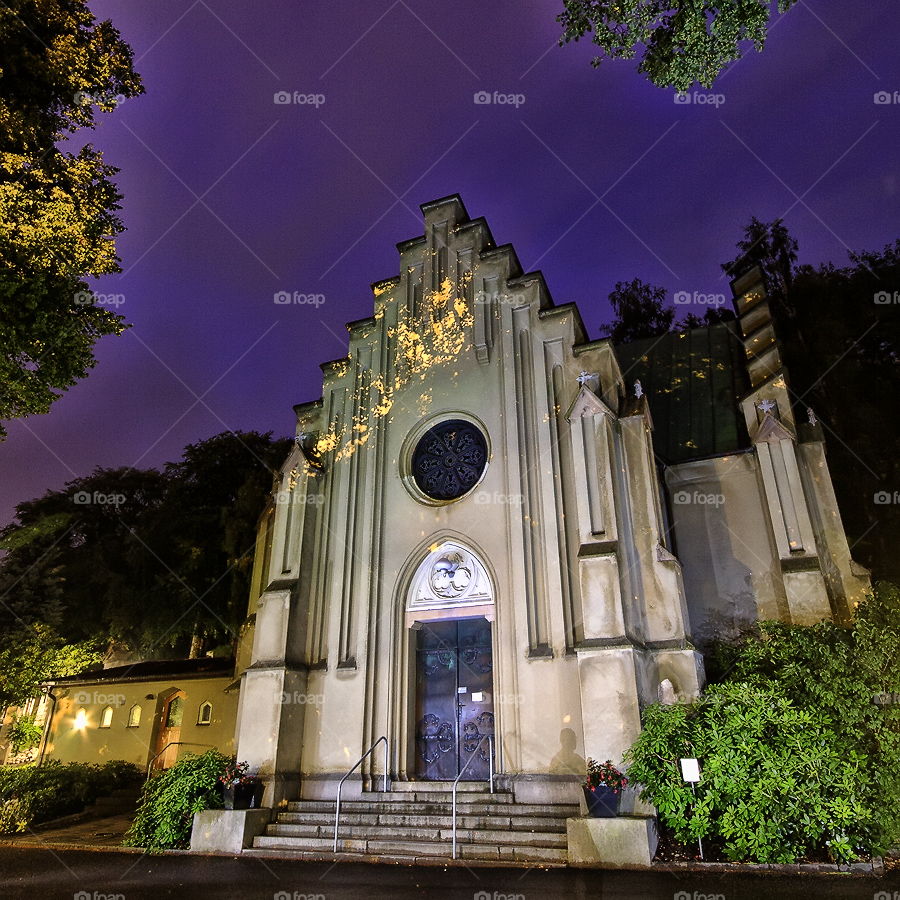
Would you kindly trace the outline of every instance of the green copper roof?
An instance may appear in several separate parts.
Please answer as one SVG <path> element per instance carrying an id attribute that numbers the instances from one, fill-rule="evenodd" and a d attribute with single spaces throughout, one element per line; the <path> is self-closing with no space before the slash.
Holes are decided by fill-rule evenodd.
<path id="1" fill-rule="evenodd" d="M 749 390 L 744 351 L 735 320 L 619 345 L 616 349 L 629 395 L 633 393 L 634 381 L 640 380 L 654 426 L 653 439 L 655 453 L 663 461 L 670 464 L 696 458 L 722 454 L 750 446 L 749 439 L 737 400 Z"/>

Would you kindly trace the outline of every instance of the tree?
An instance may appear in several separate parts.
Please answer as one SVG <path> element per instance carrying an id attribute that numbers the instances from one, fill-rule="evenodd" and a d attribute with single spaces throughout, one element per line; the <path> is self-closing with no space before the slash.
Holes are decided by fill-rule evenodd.
<path id="1" fill-rule="evenodd" d="M 765 223 L 752 216 L 750 224 L 744 227 L 744 236 L 736 245 L 741 252 L 732 261 L 722 264 L 722 268 L 730 277 L 734 278 L 758 264 L 761 268 L 766 281 L 768 294 L 776 313 L 792 318 L 796 318 L 796 312 L 788 300 L 798 257 L 798 242 L 790 234 L 782 219 L 778 218 L 770 223 Z"/>
<path id="2" fill-rule="evenodd" d="M 687 91 L 695 81 L 708 88 L 729 64 L 742 56 L 740 41 L 752 41 L 757 52 L 763 50 L 771 14 L 770 3 L 758 0 L 608 0 L 564 0 L 565 11 L 556 18 L 565 30 L 559 45 L 593 32 L 592 40 L 609 58 L 634 59 L 637 44 L 645 45 L 638 71 L 659 87 L 673 87 L 682 92 Z M 798 0 L 778 0 L 778 13 L 786 13 Z M 603 57 L 598 55 L 591 63 L 599 67 Z"/>
<path id="3" fill-rule="evenodd" d="M 83 0 L 63 0 L 57 3 L 35 3 L 30 0 L 12 0 L 0 9 L 0 41 L 5 51 L 0 76 L 0 360 L 0 420 L 47 412 L 52 402 L 94 366 L 93 345 L 102 335 L 122 333 L 123 317 L 96 302 L 85 279 L 120 271 L 113 238 L 124 229 L 115 212 L 121 197 L 111 179 L 118 170 L 103 163 L 102 154 L 88 144 L 76 154 L 61 151 L 56 145 L 81 128 L 94 128 L 94 107 L 109 113 L 122 101 L 143 92 L 140 76 L 133 71 L 131 50 L 108 20 L 98 24 Z M 0 440 L 6 433 L 0 424 Z"/>
<path id="4" fill-rule="evenodd" d="M 144 657 L 199 654 L 207 641 L 232 642 L 244 619 L 249 592 L 257 521 L 271 489 L 273 472 L 287 455 L 291 441 L 253 432 L 227 432 L 185 447 L 183 458 L 163 470 L 97 469 L 92 475 L 71 481 L 62 489 L 16 506 L 16 520 L 0 532 L 0 548 L 8 551 L 0 566 L 0 631 L 21 631 L 37 623 L 52 626 L 67 643 L 97 640 L 105 644 L 120 642 Z"/>
<path id="5" fill-rule="evenodd" d="M 665 288 L 655 287 L 645 283 L 638 278 L 630 282 L 618 282 L 608 298 L 617 317 L 612 324 L 601 327 L 601 335 L 611 338 L 614 343 L 619 344 L 664 334 L 671 330 L 674 319 L 674 310 L 663 306 L 666 296 Z"/>

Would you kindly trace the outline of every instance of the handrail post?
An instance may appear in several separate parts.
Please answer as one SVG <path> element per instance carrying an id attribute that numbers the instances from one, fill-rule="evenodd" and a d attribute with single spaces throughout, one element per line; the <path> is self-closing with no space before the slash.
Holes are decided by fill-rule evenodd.
<path id="1" fill-rule="evenodd" d="M 473 753 L 466 762 L 454 782 L 452 792 L 452 859 L 456 859 L 457 843 L 457 787 L 460 780 L 465 771 L 474 758 L 485 739 L 488 739 L 489 745 L 490 783 L 490 793 L 494 794 L 493 783 L 494 776 L 493 769 L 493 753 L 494 755 L 493 743 L 494 735 L 487 734 L 482 736 L 475 748 Z"/>
<path id="2" fill-rule="evenodd" d="M 379 743 L 384 742 L 384 758 L 385 766 L 383 776 L 383 791 L 387 792 L 388 764 L 388 749 L 386 736 L 383 735 L 378 738 L 360 758 L 354 766 L 344 775 L 339 784 L 337 793 L 333 848 L 333 852 L 337 854 L 340 809 L 342 788 L 345 781 L 375 749 Z"/>

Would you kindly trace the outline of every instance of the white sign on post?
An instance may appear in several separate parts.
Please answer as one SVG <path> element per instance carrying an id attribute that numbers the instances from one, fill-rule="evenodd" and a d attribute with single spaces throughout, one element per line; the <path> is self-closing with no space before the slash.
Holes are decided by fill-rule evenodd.
<path id="1" fill-rule="evenodd" d="M 691 783 L 696 783 L 700 781 L 700 776 L 699 763 L 697 759 L 680 759 L 683 781 Z"/>

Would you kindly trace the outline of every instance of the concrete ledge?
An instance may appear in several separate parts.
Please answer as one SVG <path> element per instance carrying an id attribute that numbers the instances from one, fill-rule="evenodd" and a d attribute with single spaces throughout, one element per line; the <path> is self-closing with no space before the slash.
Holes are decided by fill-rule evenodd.
<path id="1" fill-rule="evenodd" d="M 658 836 L 655 819 L 647 817 L 629 817 L 620 816 L 612 818 L 567 818 L 568 857 L 570 867 L 650 868 L 658 843 Z"/>
<path id="2" fill-rule="evenodd" d="M 267 808 L 244 810 L 205 810 L 195 814 L 192 828 L 190 850 L 194 852 L 210 852 L 241 853 L 243 849 L 252 847 L 254 837 L 263 833 L 271 818 L 271 809 Z"/>

